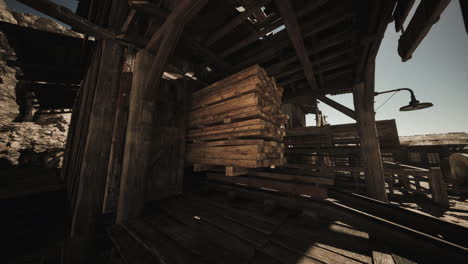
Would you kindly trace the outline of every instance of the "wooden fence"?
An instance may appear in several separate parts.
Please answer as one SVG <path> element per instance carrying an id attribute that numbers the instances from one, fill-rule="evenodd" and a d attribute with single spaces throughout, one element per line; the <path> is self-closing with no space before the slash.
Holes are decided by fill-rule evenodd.
<path id="1" fill-rule="evenodd" d="M 356 124 L 347 124 L 343 125 L 316 127 L 308 127 L 288 129 L 285 141 L 286 148 L 285 152 L 287 161 L 285 167 L 299 169 L 327 168 L 328 176 L 334 177 L 335 186 L 361 193 L 366 193 L 365 176 L 365 170 L 363 166 L 359 144 L 359 137 Z M 395 163 L 401 153 L 401 149 L 395 120 L 385 120 L 376 122 L 384 165 L 387 189 L 390 194 L 400 192 L 406 195 L 417 194 L 429 196 L 438 204 L 442 206 L 448 206 L 447 188 L 439 168 L 424 169 Z"/>

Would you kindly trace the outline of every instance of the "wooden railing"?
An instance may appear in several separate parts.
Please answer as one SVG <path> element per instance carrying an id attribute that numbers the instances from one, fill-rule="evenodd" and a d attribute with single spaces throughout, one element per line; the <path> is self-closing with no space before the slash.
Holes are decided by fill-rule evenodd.
<path id="1" fill-rule="evenodd" d="M 442 175 L 440 168 L 434 168 L 426 169 L 389 162 L 384 162 L 384 171 L 386 179 L 387 190 L 391 195 L 398 191 L 406 195 L 413 194 L 418 194 L 430 197 L 437 204 L 444 207 L 448 205 L 447 187 Z M 365 167 L 339 167 L 333 166 L 328 168 L 335 176 L 335 182 L 339 185 L 347 185 L 352 188 L 357 192 L 365 193 Z M 349 181 L 345 181 L 347 177 Z"/>

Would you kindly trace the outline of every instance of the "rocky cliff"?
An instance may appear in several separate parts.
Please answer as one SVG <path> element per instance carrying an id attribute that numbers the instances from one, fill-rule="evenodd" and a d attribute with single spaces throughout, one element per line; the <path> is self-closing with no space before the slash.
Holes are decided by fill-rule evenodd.
<path id="1" fill-rule="evenodd" d="M 13 122 L 19 112 L 19 108 L 16 101 L 16 88 L 17 84 L 16 73 L 17 69 L 9 65 L 7 61 L 15 57 L 15 52 L 9 44 L 8 40 L 4 34 L 0 30 L 0 168 L 6 166 L 26 166 L 45 167 L 49 168 L 56 167 L 60 167 L 70 119 L 70 114 L 62 114 L 43 116 L 39 117 L 35 122 Z M 82 37 L 82 35 L 71 30 L 47 18 L 35 16 L 30 14 L 19 13 L 8 9 L 4 1 L 0 0 L 0 20 L 5 22 L 51 32 L 63 34 L 75 37 Z"/>

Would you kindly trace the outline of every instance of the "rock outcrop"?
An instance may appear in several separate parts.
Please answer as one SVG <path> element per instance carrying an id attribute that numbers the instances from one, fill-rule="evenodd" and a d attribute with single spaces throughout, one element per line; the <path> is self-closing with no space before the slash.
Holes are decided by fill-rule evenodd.
<path id="1" fill-rule="evenodd" d="M 0 127 L 0 158 L 14 166 L 27 166 L 51 168 L 61 167 L 64 147 L 66 142 L 67 133 L 71 114 L 64 115 L 41 116 L 40 120 L 33 122 L 25 122 L 19 123 L 11 122 Z"/>
<path id="2" fill-rule="evenodd" d="M 5 166 L 28 166 L 52 168 L 61 167 L 63 153 L 71 114 L 59 114 L 46 116 L 42 116 L 34 122 L 13 122 L 19 113 L 19 109 L 16 99 L 16 87 L 17 83 L 16 74 L 17 70 L 6 62 L 15 57 L 15 52 L 10 45 L 5 35 L 0 30 L 0 167 Z M 4 1 L 0 0 L 0 21 L 51 32 L 63 34 L 75 37 L 82 37 L 82 34 L 77 33 L 47 18 L 16 12 L 8 9 Z"/>

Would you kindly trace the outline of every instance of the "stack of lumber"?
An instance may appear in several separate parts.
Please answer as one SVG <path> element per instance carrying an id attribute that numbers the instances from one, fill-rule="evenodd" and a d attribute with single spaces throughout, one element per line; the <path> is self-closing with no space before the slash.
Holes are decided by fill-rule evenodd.
<path id="1" fill-rule="evenodd" d="M 196 169 L 202 170 L 208 165 L 226 166 L 226 175 L 246 174 L 245 168 L 267 167 L 284 164 L 284 146 L 281 142 L 285 133 L 284 125 L 288 117 L 281 112 L 281 101 L 283 89 L 277 86 L 273 78 L 269 78 L 265 71 L 260 66 L 253 66 L 193 93 L 189 121 L 187 161 L 193 164 Z"/>

